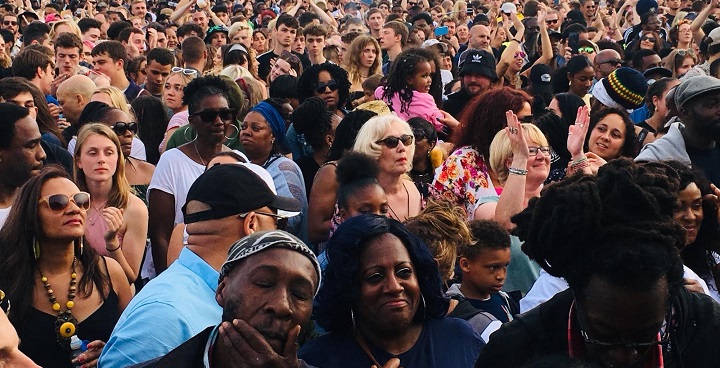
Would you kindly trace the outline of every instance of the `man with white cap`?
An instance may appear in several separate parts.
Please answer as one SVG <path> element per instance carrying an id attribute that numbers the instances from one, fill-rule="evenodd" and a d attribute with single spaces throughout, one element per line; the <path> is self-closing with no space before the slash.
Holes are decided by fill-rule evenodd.
<path id="1" fill-rule="evenodd" d="M 312 250 L 299 239 L 284 231 L 274 230 L 254 233 L 232 244 L 226 261 L 221 268 L 216 296 L 217 303 L 223 308 L 222 319 L 219 325 L 209 327 L 164 356 L 137 366 L 161 368 L 204 367 L 309 367 L 297 358 L 297 341 L 302 326 L 307 326 L 312 311 L 313 299 L 319 288 L 321 277 L 320 266 Z"/>
<path id="2" fill-rule="evenodd" d="M 271 175 L 260 166 L 252 164 L 227 164 L 214 166 L 198 177 L 189 190 L 183 211 L 188 239 L 177 260 L 164 272 L 144 287 L 125 309 L 103 351 L 99 363 L 103 368 L 125 367 L 162 356 L 207 327 L 215 325 L 221 319 L 222 309 L 215 301 L 219 273 L 231 245 L 241 238 L 258 231 L 276 229 L 288 210 L 297 214 L 301 207 L 300 202 L 293 198 L 281 197 L 274 193 Z"/>

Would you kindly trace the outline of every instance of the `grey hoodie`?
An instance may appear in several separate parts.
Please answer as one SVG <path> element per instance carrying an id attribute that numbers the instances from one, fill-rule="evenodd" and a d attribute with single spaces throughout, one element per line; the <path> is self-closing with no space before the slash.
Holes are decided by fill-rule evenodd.
<path id="1" fill-rule="evenodd" d="M 672 160 L 681 162 L 691 167 L 691 161 L 686 149 L 684 138 L 682 134 L 684 130 L 684 125 L 680 122 L 676 122 L 671 125 L 668 133 L 659 139 L 645 146 L 640 153 L 635 159 L 636 162 L 643 161 L 667 161 Z"/>

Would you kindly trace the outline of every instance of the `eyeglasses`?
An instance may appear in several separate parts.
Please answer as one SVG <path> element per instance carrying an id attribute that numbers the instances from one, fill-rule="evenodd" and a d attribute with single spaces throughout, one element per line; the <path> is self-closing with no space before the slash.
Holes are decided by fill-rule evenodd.
<path id="1" fill-rule="evenodd" d="M 3 25 L 7 26 L 10 25 L 16 26 L 18 24 L 17 21 L 3 21 Z"/>
<path id="2" fill-rule="evenodd" d="M 171 72 L 176 73 L 182 73 L 185 75 L 197 75 L 197 70 L 193 69 L 188 69 L 180 67 L 173 67 L 171 70 Z"/>
<path id="3" fill-rule="evenodd" d="M 538 154 L 538 152 L 540 152 L 544 155 L 545 155 L 549 156 L 551 152 L 551 148 L 548 146 L 538 146 L 540 147 L 534 146 L 529 146 L 528 149 L 529 154 L 534 156 Z"/>
<path id="4" fill-rule="evenodd" d="M 129 130 L 134 134 L 136 134 L 138 129 L 137 124 L 138 123 L 132 122 L 127 123 L 123 122 L 116 122 L 111 128 L 118 136 L 123 135 Z"/>
<path id="5" fill-rule="evenodd" d="M 271 213 L 262 212 L 256 211 L 252 211 L 256 214 L 272 217 L 276 218 L 277 226 L 278 230 L 284 230 L 287 228 L 288 218 L 286 217 Z"/>
<path id="6" fill-rule="evenodd" d="M 645 41 L 652 42 L 652 43 L 656 42 L 656 39 L 653 37 L 643 37 L 642 36 L 641 41 Z"/>
<path id="7" fill-rule="evenodd" d="M 589 54 L 593 54 L 595 52 L 594 48 L 590 47 L 582 47 L 577 50 L 581 53 L 584 52 Z"/>
<path id="8" fill-rule="evenodd" d="M 585 343 L 588 344 L 604 348 L 608 350 L 617 349 L 630 349 L 639 352 L 660 345 L 665 345 L 669 342 L 671 326 L 673 325 L 672 320 L 672 306 L 668 304 L 668 309 L 666 313 L 665 322 L 666 320 L 665 328 L 663 334 L 659 336 L 659 340 L 639 343 L 617 342 L 607 342 L 590 338 L 585 330 L 583 326 L 582 319 L 579 315 L 577 318 L 580 329 L 580 333 Z"/>
<path id="9" fill-rule="evenodd" d="M 326 88 L 329 88 L 331 92 L 333 92 L 339 89 L 339 87 L 338 83 L 334 80 L 330 80 L 327 82 L 320 82 L 316 83 L 314 88 L 315 92 L 320 93 L 324 93 L 326 90 Z"/>
<path id="10" fill-rule="evenodd" d="M 80 192 L 70 197 L 64 194 L 59 194 L 51 195 L 46 198 L 41 199 L 39 203 L 46 202 L 52 211 L 59 212 L 65 210 L 68 206 L 71 201 L 77 205 L 81 210 L 88 210 L 90 205 L 90 194 L 86 192 Z"/>
<path id="11" fill-rule="evenodd" d="M 406 147 L 410 146 L 413 142 L 414 138 L 412 135 L 405 134 L 399 137 L 391 136 L 382 139 L 375 142 L 377 144 L 382 144 L 389 148 L 396 148 L 400 141 Z"/>
<path id="12" fill-rule="evenodd" d="M 191 114 L 193 116 L 199 116 L 202 121 L 209 123 L 213 122 L 217 119 L 218 115 L 222 121 L 229 121 L 233 119 L 235 115 L 234 109 L 228 108 L 223 108 L 221 109 L 206 109 L 202 111 Z"/>

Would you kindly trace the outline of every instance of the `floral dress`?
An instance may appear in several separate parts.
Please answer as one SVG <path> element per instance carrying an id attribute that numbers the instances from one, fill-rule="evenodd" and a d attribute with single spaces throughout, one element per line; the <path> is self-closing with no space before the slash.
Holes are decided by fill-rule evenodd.
<path id="1" fill-rule="evenodd" d="M 430 191 L 433 198 L 449 201 L 466 209 L 468 216 L 468 220 L 472 220 L 478 203 L 482 198 L 497 195 L 491 180 L 488 174 L 489 168 L 482 154 L 470 146 L 463 146 L 454 151 L 437 170 Z"/>

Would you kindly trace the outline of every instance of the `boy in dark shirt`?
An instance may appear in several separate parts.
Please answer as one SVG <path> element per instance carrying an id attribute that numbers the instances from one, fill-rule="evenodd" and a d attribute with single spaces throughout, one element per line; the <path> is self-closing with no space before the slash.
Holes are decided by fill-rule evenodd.
<path id="1" fill-rule="evenodd" d="M 448 296 L 459 301 L 458 308 L 466 311 L 471 306 L 478 312 L 487 312 L 502 322 L 510 322 L 519 311 L 519 304 L 506 293 L 501 290 L 505 280 L 511 256 L 511 246 L 509 233 L 502 227 L 494 221 L 472 221 L 470 225 L 472 235 L 476 242 L 459 248 L 459 266 L 462 271 L 462 285 L 454 284 L 447 292 Z"/>

